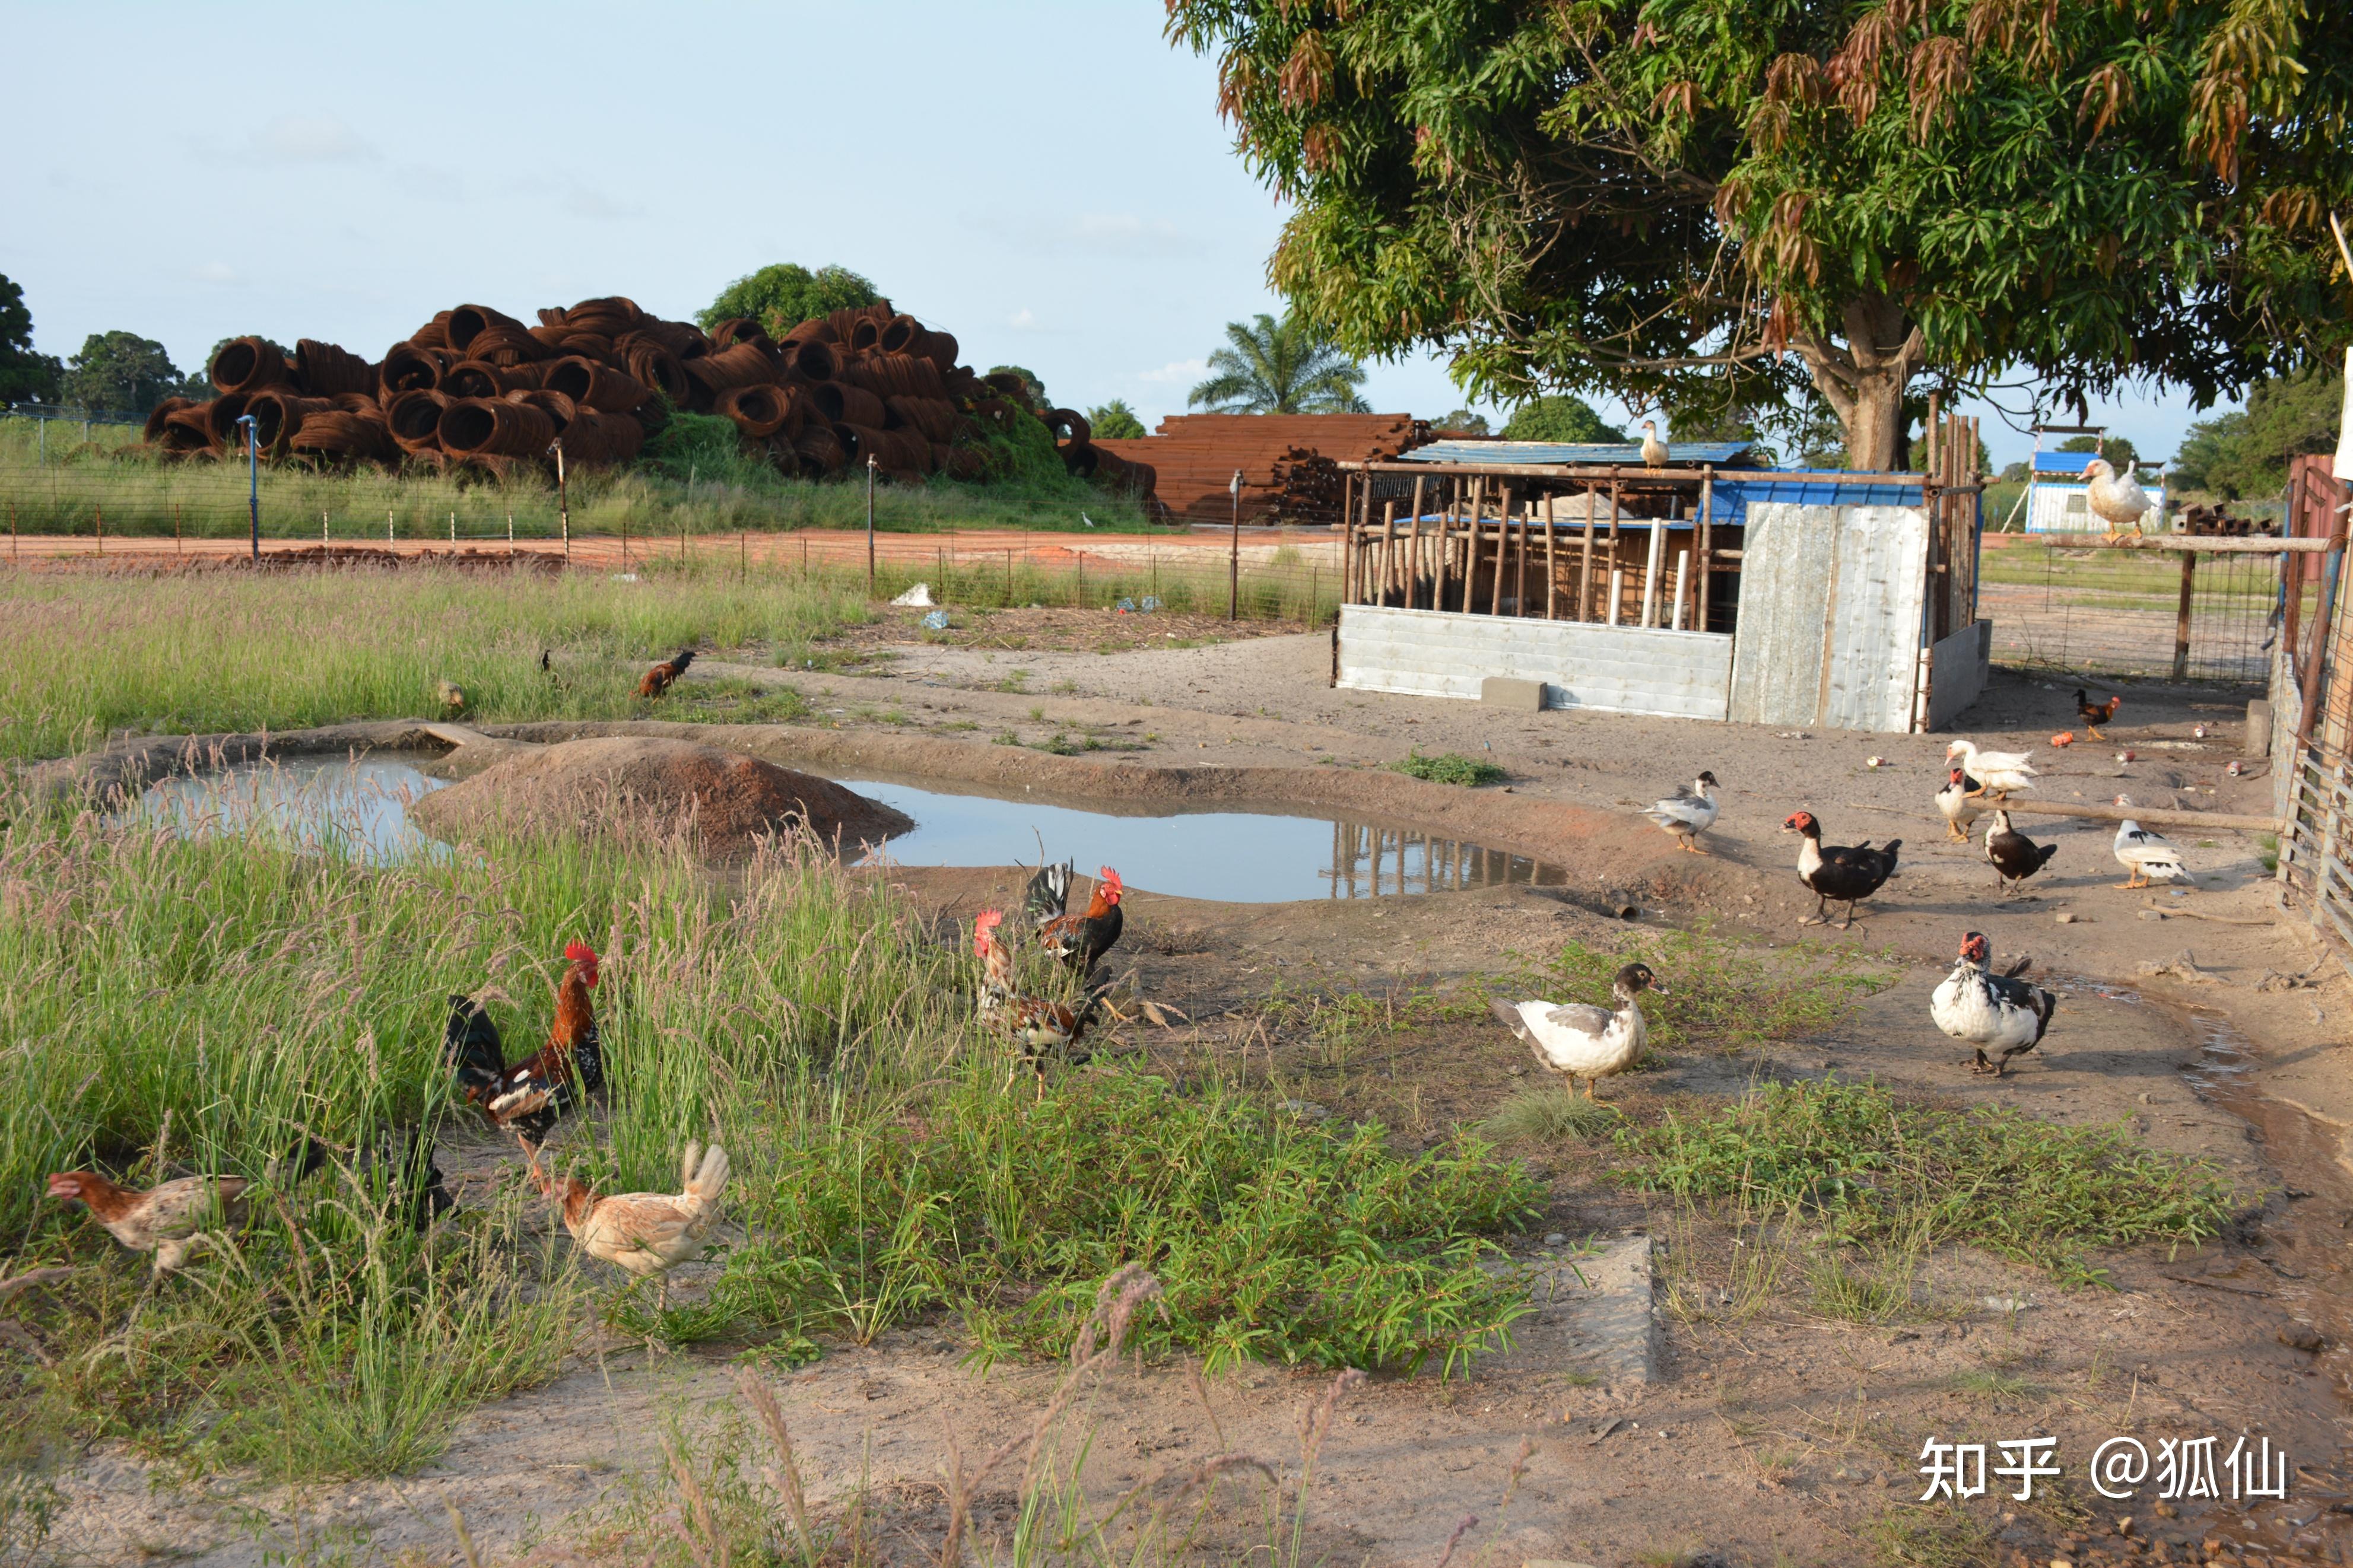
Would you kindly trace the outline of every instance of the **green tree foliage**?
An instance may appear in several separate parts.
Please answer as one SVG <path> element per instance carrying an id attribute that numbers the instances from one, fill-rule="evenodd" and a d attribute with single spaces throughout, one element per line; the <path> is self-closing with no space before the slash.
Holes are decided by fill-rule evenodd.
<path id="1" fill-rule="evenodd" d="M 163 398 L 178 394 L 185 380 L 161 343 L 124 330 L 88 336 L 80 351 L 68 363 L 61 384 L 62 401 L 84 408 L 138 414 L 149 413 Z"/>
<path id="2" fill-rule="evenodd" d="M 2284 488 L 2289 458 L 2301 454 L 2335 451 L 2346 388 L 2342 374 L 2315 365 L 2280 378 L 2259 381 L 2249 391 L 2245 408 L 2192 425 L 2172 462 L 2171 478 L 2179 488 L 2207 491 L 2228 499 L 2276 494 Z"/>
<path id="3" fill-rule="evenodd" d="M 1584 444 L 1620 443 L 1627 439 L 1625 432 L 1609 426 L 1585 400 L 1567 395 L 1552 395 L 1531 398 L 1514 408 L 1502 433 L 1506 439 Z"/>
<path id="4" fill-rule="evenodd" d="M 2333 281 L 2325 214 L 2353 205 L 2353 161 L 2342 153 L 2353 101 L 2353 30 L 2333 13 L 2283 0 L 2170 0 L 2158 6 L 1971 0 L 1171 0 L 1171 37 L 1220 60 L 1220 104 L 1250 165 L 1294 208 L 1270 266 L 1274 285 L 1360 355 L 1441 348 L 1468 390 L 1515 401 L 1539 390 L 1615 390 L 1642 403 L 1761 408 L 1807 385 L 1838 413 L 1853 465 L 1883 469 L 1899 454 L 1906 385 L 1924 372 L 1949 392 L 2023 366 L 2079 401 L 2133 374 L 2187 388 L 2201 402 L 2353 337 L 2353 295 Z"/>
<path id="5" fill-rule="evenodd" d="M 1489 420 L 1484 416 L 1464 408 L 1460 408 L 1431 422 L 1435 429 L 1465 435 L 1483 437 L 1493 433 Z"/>
<path id="6" fill-rule="evenodd" d="M 998 364 L 990 368 L 987 374 L 991 375 L 1008 374 L 1018 377 L 1027 388 L 1029 397 L 1036 409 L 1044 410 L 1050 407 L 1041 379 L 1033 372 L 1025 367 L 1014 364 Z"/>
<path id="7" fill-rule="evenodd" d="M 795 263 L 769 265 L 726 286 L 709 307 L 697 313 L 697 320 L 706 330 L 723 321 L 739 317 L 757 318 L 773 336 L 781 336 L 801 322 L 839 310 L 872 305 L 882 300 L 872 283 L 861 275 L 835 264 L 812 271 Z"/>
<path id="8" fill-rule="evenodd" d="M 1229 322 L 1226 345 L 1211 353 L 1207 364 L 1213 374 L 1190 390 L 1187 405 L 1218 412 L 1259 414 L 1360 413 L 1370 411 L 1357 393 L 1365 378 L 1364 367 L 1337 345 L 1331 334 L 1295 310 L 1280 319 L 1260 312 L 1251 322 Z"/>
<path id="9" fill-rule="evenodd" d="M 32 348 L 32 318 L 20 285 L 0 274 L 0 404 L 48 401 L 56 396 L 62 369 L 55 356 L 37 354 Z"/>
<path id="10" fill-rule="evenodd" d="M 2055 449 L 2064 452 L 2094 453 L 2105 457 L 2120 473 L 2138 462 L 2137 448 L 2129 438 L 2113 436 L 2100 437 L 2080 436 L 2067 439 Z"/>
<path id="11" fill-rule="evenodd" d="M 1124 399 L 1113 399 L 1109 403 L 1087 410 L 1086 416 L 1094 437 L 1110 439 L 1128 439 L 1144 437 L 1147 433 L 1139 417 Z"/>

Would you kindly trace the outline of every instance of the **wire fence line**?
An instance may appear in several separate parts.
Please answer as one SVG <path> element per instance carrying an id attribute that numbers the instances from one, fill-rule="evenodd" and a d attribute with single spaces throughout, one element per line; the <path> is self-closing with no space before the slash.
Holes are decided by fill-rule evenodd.
<path id="1" fill-rule="evenodd" d="M 2278 557 L 2258 553 L 2195 553 L 2187 573 L 2173 554 L 2054 547 L 2024 542 L 1992 549 L 1989 538 L 1979 583 L 1979 615 L 1992 623 L 1994 663 L 2086 678 L 2171 679 L 2228 682 L 2262 682 L 2268 678 L 2288 579 Z"/>

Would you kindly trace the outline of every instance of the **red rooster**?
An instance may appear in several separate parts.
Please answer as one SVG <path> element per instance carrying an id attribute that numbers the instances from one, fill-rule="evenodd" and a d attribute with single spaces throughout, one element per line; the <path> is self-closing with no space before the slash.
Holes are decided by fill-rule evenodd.
<path id="1" fill-rule="evenodd" d="M 1071 869 L 1067 861 L 1059 866 L 1043 866 L 1030 879 L 1025 896 L 1025 912 L 1038 931 L 1040 946 L 1056 959 L 1083 974 L 1091 973 L 1095 964 L 1118 941 L 1124 922 L 1121 908 L 1124 888 L 1116 869 L 1104 866 L 1083 914 L 1074 916 L 1066 912 Z"/>
<path id="2" fill-rule="evenodd" d="M 695 658 L 693 650 L 682 649 L 670 659 L 654 665 L 641 679 L 637 694 L 641 698 L 649 700 L 660 698 L 675 681 L 684 674 Z"/>
<path id="3" fill-rule="evenodd" d="M 2097 726 L 2113 723 L 2122 700 L 2120 695 L 2112 695 L 2105 702 L 2094 703 L 2084 689 L 2076 689 L 2075 700 L 2080 718 L 2093 739 L 2104 739 Z"/>
<path id="4" fill-rule="evenodd" d="M 600 1040 L 589 993 L 598 981 L 598 955 L 584 942 L 574 941 L 564 950 L 567 966 L 558 986 L 555 1016 L 547 1046 L 522 1062 L 508 1067 L 499 1033 L 487 1014 L 471 997 L 452 995 L 444 1047 L 465 1099 L 480 1109 L 494 1127 L 514 1131 L 533 1144 L 543 1143 L 562 1113 L 604 1086 L 605 1076 Z"/>
<path id="5" fill-rule="evenodd" d="M 984 910 L 974 921 L 975 952 L 984 963 L 984 980 L 978 1006 L 982 1019 L 1003 1025 L 1021 1047 L 1021 1057 L 1039 1075 L 1039 1092 L 1042 1098 L 1047 1058 L 1052 1055 L 1080 1064 L 1091 1058 L 1077 1049 L 1105 1002 L 1103 991 L 1091 992 L 1078 1009 L 1046 998 L 1021 995 L 1014 992 L 1011 956 L 995 934 L 1003 918 L 1002 910 Z"/>

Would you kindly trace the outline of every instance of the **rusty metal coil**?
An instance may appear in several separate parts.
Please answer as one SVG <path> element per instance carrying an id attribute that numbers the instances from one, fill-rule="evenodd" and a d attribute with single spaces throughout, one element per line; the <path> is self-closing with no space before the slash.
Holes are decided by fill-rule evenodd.
<path id="1" fill-rule="evenodd" d="M 241 394 L 226 394 L 203 405 L 207 409 L 207 426 L 213 445 L 226 447 L 234 445 L 243 449 L 244 437 L 236 427 L 236 420 L 246 412 L 248 397 Z"/>
<path id="2" fill-rule="evenodd" d="M 884 400 L 892 426 L 902 426 L 919 430 L 929 441 L 940 444 L 951 444 L 956 439 L 960 417 L 954 405 L 944 398 L 894 396 Z"/>
<path id="3" fill-rule="evenodd" d="M 438 423 L 451 399 L 436 389 L 419 388 L 396 394 L 384 403 L 385 418 L 394 439 L 403 451 L 413 456 L 426 450 L 438 450 Z"/>
<path id="4" fill-rule="evenodd" d="M 849 307 L 831 311 L 823 320 L 833 331 L 837 342 L 854 346 L 854 333 L 860 323 L 871 323 L 869 334 L 879 334 L 880 326 L 896 313 L 885 304 L 872 306 Z"/>
<path id="5" fill-rule="evenodd" d="M 979 400 L 973 405 L 972 417 L 985 427 L 997 431 L 1002 431 L 1008 427 L 1016 411 L 1011 403 L 1000 397 L 989 396 Z"/>
<path id="6" fill-rule="evenodd" d="M 910 315 L 898 314 L 881 325 L 875 344 L 879 353 L 895 354 L 910 352 L 908 347 L 923 330 L 921 322 Z"/>
<path id="7" fill-rule="evenodd" d="M 657 342 L 683 362 L 705 356 L 712 351 L 710 339 L 700 328 L 691 323 L 644 317 L 635 330 L 637 334 Z"/>
<path id="8" fill-rule="evenodd" d="M 288 444 L 292 451 L 332 458 L 389 461 L 399 452 L 383 419 L 332 408 L 307 415 Z"/>
<path id="9" fill-rule="evenodd" d="M 630 299 L 616 296 L 584 300 L 559 312 L 563 324 L 573 331 L 593 333 L 610 339 L 617 339 L 636 329 L 645 319 L 644 311 Z"/>
<path id="10" fill-rule="evenodd" d="M 427 347 L 411 341 L 396 343 L 388 350 L 379 368 L 380 400 L 386 401 L 406 391 L 433 389 L 440 384 L 442 361 Z"/>
<path id="11" fill-rule="evenodd" d="M 887 423 L 887 411 L 881 398 L 863 388 L 844 381 L 813 383 L 803 389 L 816 415 L 827 423 L 880 428 Z"/>
<path id="12" fill-rule="evenodd" d="M 968 365 L 956 365 L 944 372 L 942 379 L 945 393 L 951 399 L 962 403 L 969 402 L 988 395 L 993 392 Z"/>
<path id="13" fill-rule="evenodd" d="M 709 338 L 713 353 L 721 352 L 739 342 L 752 342 L 762 346 L 773 355 L 776 346 L 765 326 L 758 319 L 751 317 L 737 317 L 722 321 L 709 330 Z"/>
<path id="14" fill-rule="evenodd" d="M 273 458 L 282 456 L 288 442 L 309 415 L 331 411 L 333 405 L 325 398 L 308 398 L 290 391 L 272 388 L 249 396 L 244 413 L 254 420 L 254 441 L 260 453 Z"/>
<path id="15" fill-rule="evenodd" d="M 441 415 L 438 428 L 440 448 L 457 457 L 534 457 L 543 453 L 555 434 L 552 420 L 542 411 L 528 405 L 490 399 L 466 398 L 451 400 Z"/>
<path id="16" fill-rule="evenodd" d="M 257 335 L 234 339 L 223 344 L 209 364 L 209 374 L 215 388 L 224 395 L 234 393 L 250 395 L 274 385 L 293 386 L 295 372 L 283 354 Z"/>
<path id="17" fill-rule="evenodd" d="M 685 406 L 692 387 L 679 359 L 657 341 L 635 332 L 616 341 L 615 353 L 630 375 L 650 389 L 664 395 L 675 405 Z"/>
<path id="18" fill-rule="evenodd" d="M 453 312 L 446 310 L 437 313 L 426 325 L 413 332 L 404 341 L 423 348 L 449 349 L 447 328 Z"/>
<path id="19" fill-rule="evenodd" d="M 336 409 L 382 418 L 382 410 L 378 399 L 365 393 L 347 393 L 334 395 L 330 401 Z"/>
<path id="20" fill-rule="evenodd" d="M 988 478 L 988 465 L 986 454 L 977 448 L 967 446 L 951 447 L 943 466 L 951 478 L 966 481 L 978 481 Z"/>
<path id="21" fill-rule="evenodd" d="M 627 413 L 638 407 L 651 395 L 647 385 L 626 372 L 585 356 L 568 356 L 547 366 L 540 384 L 547 390 L 563 394 L 577 404 L 600 412 Z"/>
<path id="22" fill-rule="evenodd" d="M 634 458 L 642 448 L 646 433 L 639 422 L 629 415 L 580 409 L 564 433 L 564 451 L 567 465 L 596 465 L 625 462 Z"/>
<path id="23" fill-rule="evenodd" d="M 476 304 L 464 304 L 448 312 L 444 323 L 445 341 L 451 349 L 466 353 L 471 357 L 481 357 L 473 349 L 473 339 L 492 327 L 503 327 L 520 334 L 526 331 L 523 322 L 489 307 Z"/>
<path id="24" fill-rule="evenodd" d="M 710 407 L 718 394 L 732 387 L 776 383 L 776 364 L 760 347 L 744 342 L 701 358 L 683 362 L 685 373 L 700 388 L 695 400 L 703 407 Z"/>
<path id="25" fill-rule="evenodd" d="M 828 340 L 813 337 L 786 339 L 780 346 L 780 360 L 786 373 L 814 382 L 830 381 L 839 374 L 841 361 L 835 344 Z"/>
<path id="26" fill-rule="evenodd" d="M 499 367 L 488 362 L 470 358 L 449 366 L 438 384 L 439 389 L 452 398 L 486 398 L 501 396 L 505 390 Z"/>
<path id="27" fill-rule="evenodd" d="M 830 343 L 838 343 L 841 339 L 829 318 L 810 318 L 797 324 L 779 340 L 780 343 L 812 338 Z"/>
<path id="28" fill-rule="evenodd" d="M 1054 437 L 1058 449 L 1063 452 L 1067 463 L 1072 451 L 1088 447 L 1091 443 L 1092 432 L 1090 422 L 1079 411 L 1064 408 L 1053 408 L 1045 411 L 1039 416 Z"/>
<path id="29" fill-rule="evenodd" d="M 813 417 L 806 422 L 792 444 L 807 472 L 820 478 L 838 472 L 847 465 L 847 454 L 832 426 Z"/>
<path id="30" fill-rule="evenodd" d="M 298 340 L 294 363 L 296 384 L 303 394 L 313 396 L 332 396 L 343 394 L 373 392 L 378 382 L 378 367 L 333 343 L 305 338 Z"/>
<path id="31" fill-rule="evenodd" d="M 793 404 L 786 388 L 764 383 L 729 387 L 722 391 L 714 400 L 713 412 L 733 421 L 745 437 L 763 441 L 785 427 L 791 418 Z"/>
<path id="32" fill-rule="evenodd" d="M 558 357 L 563 351 L 533 336 L 518 325 L 494 323 L 475 333 L 463 352 L 466 358 L 486 361 L 502 368 Z"/>
<path id="33" fill-rule="evenodd" d="M 876 352 L 882 329 L 888 322 L 868 315 L 854 321 L 843 337 L 844 342 L 853 353 L 869 353 Z"/>
<path id="34" fill-rule="evenodd" d="M 185 455 L 201 451 L 216 451 L 220 444 L 210 427 L 211 406 L 208 402 L 190 403 L 179 399 L 184 405 L 167 415 L 159 428 L 160 444 L 166 452 Z"/>
<path id="35" fill-rule="evenodd" d="M 571 352 L 563 347 L 564 339 L 572 334 L 573 330 L 559 323 L 553 325 L 543 322 L 540 325 L 527 329 L 528 335 L 552 352 L 551 356 Z"/>
<path id="36" fill-rule="evenodd" d="M 194 405 L 191 399 L 173 395 L 163 400 L 145 417 L 142 440 L 150 445 L 160 441 L 165 423 L 171 416 Z"/>
<path id="37" fill-rule="evenodd" d="M 561 328 L 566 325 L 566 311 L 561 307 L 540 307 L 534 311 L 542 327 Z"/>
<path id="38" fill-rule="evenodd" d="M 1096 472 L 1101 453 L 1099 448 L 1088 446 L 1067 446 L 1058 449 L 1068 475 L 1082 479 L 1092 478 Z"/>
<path id="39" fill-rule="evenodd" d="M 918 431 L 911 429 L 885 429 L 881 434 L 881 463 L 883 468 L 903 473 L 929 474 L 936 467 L 932 444 Z"/>
<path id="40" fill-rule="evenodd" d="M 575 355 L 599 361 L 611 360 L 615 353 L 614 339 L 598 334 L 568 330 L 568 333 L 560 345 L 565 355 Z"/>
<path id="41" fill-rule="evenodd" d="M 831 428 L 843 451 L 846 463 L 852 468 L 862 468 L 869 457 L 872 457 L 879 466 L 883 460 L 885 433 L 877 426 L 859 425 L 844 421 L 833 423 Z"/>
<path id="42" fill-rule="evenodd" d="M 534 388 L 512 390 L 503 395 L 506 401 L 528 404 L 539 409 L 552 420 L 558 435 L 563 434 L 577 415 L 578 409 L 573 399 L 561 393 Z"/>
<path id="43" fill-rule="evenodd" d="M 899 396 L 945 398 L 945 388 L 931 361 L 908 355 L 876 354 L 844 364 L 839 379 L 864 387 L 881 397 Z"/>
<path id="44" fill-rule="evenodd" d="M 918 344 L 911 344 L 908 352 L 931 360 L 945 379 L 958 369 L 957 362 L 960 353 L 960 345 L 954 334 L 939 329 L 927 329 Z"/>

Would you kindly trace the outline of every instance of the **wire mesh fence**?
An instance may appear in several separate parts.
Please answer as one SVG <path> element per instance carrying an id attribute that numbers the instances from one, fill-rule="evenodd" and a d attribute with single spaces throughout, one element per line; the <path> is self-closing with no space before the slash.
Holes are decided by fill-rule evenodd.
<path id="1" fill-rule="evenodd" d="M 2029 540 L 2000 545 L 1988 536 L 1979 584 L 1979 615 L 1993 623 L 1993 660 L 2000 663 L 2094 678 L 2105 676 L 2242 682 L 2266 679 L 2284 602 L 2280 558 L 2260 553 L 2163 552 L 2051 545 Z"/>

